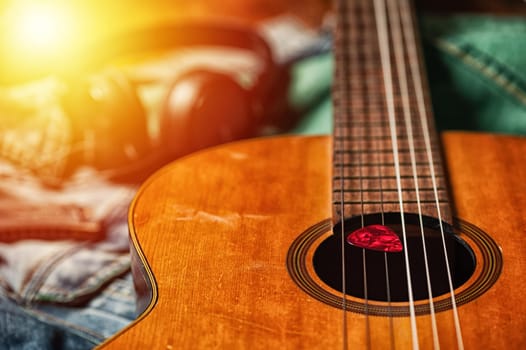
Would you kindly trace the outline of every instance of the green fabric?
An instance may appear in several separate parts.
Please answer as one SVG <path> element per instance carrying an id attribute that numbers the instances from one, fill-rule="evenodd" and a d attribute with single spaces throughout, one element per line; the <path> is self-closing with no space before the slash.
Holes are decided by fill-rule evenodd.
<path id="1" fill-rule="evenodd" d="M 289 97 L 291 105 L 301 110 L 305 102 L 313 99 L 317 102 L 301 120 L 293 131 L 294 133 L 307 134 L 328 134 L 332 132 L 332 103 L 330 95 L 330 91 L 332 82 L 332 74 L 334 62 L 331 53 L 310 58 L 294 66 L 293 73 L 293 83 Z"/>
<path id="2" fill-rule="evenodd" d="M 475 130 L 526 135 L 526 19 L 519 18 L 459 15 L 450 17 L 424 16 L 420 20 L 421 34 L 435 118 L 439 129 Z M 332 111 L 330 97 L 326 98 L 310 111 L 293 132 L 308 134 L 331 132 Z M 297 71 L 324 77 L 332 75 L 332 55 L 325 55 L 307 63 Z M 317 79 L 318 84 L 311 85 L 311 89 L 330 89 L 323 79 Z"/>

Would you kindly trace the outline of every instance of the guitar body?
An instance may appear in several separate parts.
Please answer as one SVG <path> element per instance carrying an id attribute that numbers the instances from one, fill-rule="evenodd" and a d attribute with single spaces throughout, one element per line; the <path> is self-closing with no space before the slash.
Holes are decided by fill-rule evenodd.
<path id="1" fill-rule="evenodd" d="M 150 284 L 150 293 L 141 293 L 145 310 L 136 322 L 103 345 L 104 349 L 184 349 L 193 348 L 214 349 L 327 349 L 342 348 L 344 336 L 350 348 L 402 349 L 411 348 L 410 317 L 369 316 L 349 311 L 345 313 L 346 335 L 343 331 L 344 311 L 321 302 L 301 289 L 291 278 L 288 256 L 292 243 L 313 224 L 328 228 L 326 235 L 330 235 L 330 219 L 332 215 L 331 170 L 332 139 L 327 136 L 314 137 L 280 137 L 245 141 L 218 147 L 191 155 L 165 167 L 144 184 L 131 208 L 130 221 L 135 279 L 140 290 Z M 521 296 L 526 285 L 526 245 L 523 238 L 526 232 L 526 177 L 523 156 L 526 152 L 526 141 L 520 138 L 464 133 L 445 133 L 442 140 L 456 215 L 488 233 L 502 249 L 503 265 L 498 280 L 483 294 L 458 307 L 465 349 L 526 349 L 526 308 Z M 435 313 L 442 349 L 456 349 L 455 328 L 451 310 Z M 426 349 L 433 346 L 429 315 L 419 315 L 417 319 L 420 347 Z M 338 294 L 314 276 L 315 280 L 323 290 Z M 482 269 L 478 250 L 474 249 L 477 264 L 475 274 Z M 314 275 L 308 259 L 305 268 Z"/>

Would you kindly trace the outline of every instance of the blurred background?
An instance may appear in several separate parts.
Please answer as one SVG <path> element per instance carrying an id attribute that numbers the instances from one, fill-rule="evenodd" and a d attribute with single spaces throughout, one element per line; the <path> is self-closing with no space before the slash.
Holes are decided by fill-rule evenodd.
<path id="1" fill-rule="evenodd" d="M 320 26 L 326 13 L 331 7 L 331 0 L 290 1 L 286 2 L 258 0 L 244 1 L 238 0 L 180 1 L 159 0 L 146 2 L 134 1 L 88 1 L 44 0 L 40 1 L 24 0 L 3 0 L 0 4 L 0 29 L 2 33 L 0 63 L 0 78 L 3 83 L 26 79 L 54 71 L 60 71 L 66 68 L 82 65 L 82 61 L 89 60 L 101 53 L 93 52 L 86 53 L 87 48 L 120 34 L 165 23 L 171 23 L 189 19 L 203 18 L 209 20 L 215 18 L 228 19 L 250 25 L 260 23 L 268 18 L 286 13 L 292 14 L 309 27 L 316 28 Z M 460 12 L 473 11 L 497 14 L 517 14 L 524 13 L 524 7 L 521 0 L 493 0 L 477 1 L 473 0 L 453 1 L 419 0 L 415 4 L 422 10 L 434 12 Z M 131 36 L 125 40 L 134 41 Z"/>
<path id="2" fill-rule="evenodd" d="M 36 174 L 49 185 L 58 185 L 82 166 L 90 166 L 122 179 L 148 174 L 153 169 L 184 154 L 215 144 L 242 138 L 288 131 L 300 122 L 300 116 L 329 95 L 332 64 L 328 62 L 315 71 L 307 84 L 297 65 L 303 59 L 329 52 L 333 19 L 331 15 L 332 3 L 328 0 L 290 1 L 239 0 L 209 1 L 112 1 L 2 0 L 0 8 L 0 155 Z M 442 14 L 476 11 L 494 15 L 517 15 L 524 12 L 524 2 L 518 0 L 496 1 L 448 1 L 420 0 L 415 3 L 420 11 Z M 189 70 L 212 71 L 208 74 L 186 74 Z M 214 100 L 212 90 L 221 91 L 221 98 Z M 234 82 L 225 83 L 225 74 Z M 176 84 L 180 78 L 188 84 Z M 198 116 L 208 114 L 206 120 Z"/>
<path id="3" fill-rule="evenodd" d="M 98 55 L 94 52 L 86 53 L 86 49 L 94 44 L 123 33 L 133 32 L 138 29 L 191 19 L 228 19 L 250 25 L 260 22 L 266 18 L 287 12 L 292 13 L 300 18 L 307 24 L 313 26 L 319 25 L 331 2 L 322 0 L 310 1 L 308 6 L 300 2 L 291 2 L 286 4 L 276 1 L 244 1 L 236 0 L 214 1 L 174 1 L 162 0 L 145 2 L 135 1 L 71 1 L 49 0 L 37 1 L 23 0 L 15 1 L 3 0 L 1 6 L 2 16 L 1 20 L 2 42 L 2 81 L 6 82 L 64 69 L 64 65 L 75 66 L 83 63 L 78 61 L 93 59 L 88 55 Z M 111 49 L 102 47 L 98 46 L 100 50 Z M 133 41 L 133 37 L 129 37 L 125 40 Z M 88 56 L 78 57 L 85 52 Z"/>
<path id="4" fill-rule="evenodd" d="M 124 174 L 140 168 L 145 169 L 199 148 L 284 127 L 278 124 L 287 102 L 268 96 L 273 88 L 286 94 L 288 65 L 300 51 L 314 45 L 329 7 L 329 1 L 311 1 L 311 6 L 263 1 L 157 1 L 153 2 L 53 1 L 2 1 L 0 20 L 0 74 L 1 154 L 25 168 L 29 168 L 49 184 L 58 184 L 83 164 Z M 233 116 L 228 120 L 220 117 L 215 125 L 231 123 L 232 128 L 215 135 L 210 124 L 191 140 L 179 140 L 189 131 L 203 127 L 198 120 L 189 124 L 173 116 L 167 128 L 178 129 L 171 135 L 159 135 L 167 108 L 166 103 L 175 79 L 191 68 L 225 73 L 262 101 L 255 102 L 235 87 L 222 93 L 232 99 L 250 99 L 237 108 L 226 102 L 219 106 L 217 101 L 200 109 L 225 109 L 225 114 Z M 190 77 L 188 86 L 211 90 L 223 77 L 205 76 L 206 82 L 197 82 L 201 77 Z M 274 109 L 266 120 L 246 114 L 263 102 Z M 175 140 L 180 146 L 159 156 L 159 144 L 167 141 L 163 137 Z M 270 18 L 286 15 L 290 17 L 278 23 L 283 29 L 270 30 L 276 23 L 265 28 L 263 23 Z M 287 41 L 273 40 L 284 32 L 293 34 Z M 151 153 L 165 160 L 151 159 Z M 255 38 L 265 43 L 255 43 Z"/>

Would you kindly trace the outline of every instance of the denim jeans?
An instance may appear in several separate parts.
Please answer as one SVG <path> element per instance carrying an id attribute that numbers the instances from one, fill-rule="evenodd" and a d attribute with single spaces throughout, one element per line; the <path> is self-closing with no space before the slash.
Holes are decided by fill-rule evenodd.
<path id="1" fill-rule="evenodd" d="M 19 240 L 13 240 L 12 232 L 0 232 L 0 349 L 90 349 L 123 328 L 135 318 L 135 295 L 131 279 L 127 219 L 127 209 L 137 187 L 112 183 L 87 169 L 82 181 L 75 181 L 57 191 L 43 187 L 31 177 L 21 177 L 14 168 L 11 174 L 4 165 L 3 180 L 0 184 L 1 199 L 6 202 L 39 201 L 56 205 L 76 205 L 85 209 L 93 222 L 99 222 L 104 229 L 103 239 L 88 241 L 69 239 L 53 239 L 53 232 L 48 233 L 47 239 L 27 239 L 21 231 Z M 30 193 L 36 200 L 26 196 Z M 12 241 L 5 241 L 6 236 Z"/>
<path id="2" fill-rule="evenodd" d="M 100 294 L 83 306 L 43 304 L 24 307 L 3 296 L 0 296 L 0 349 L 48 350 L 65 349 L 78 350 L 91 349 L 108 337 L 114 334 L 131 322 L 135 316 L 135 297 L 132 286 L 130 272 L 112 281 Z"/>

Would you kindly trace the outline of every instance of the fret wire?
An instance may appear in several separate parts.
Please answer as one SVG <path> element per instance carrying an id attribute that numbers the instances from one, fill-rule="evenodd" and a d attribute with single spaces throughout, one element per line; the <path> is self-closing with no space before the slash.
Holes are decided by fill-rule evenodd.
<path id="1" fill-rule="evenodd" d="M 334 122 L 334 152 L 341 160 L 335 158 L 334 167 L 342 168 L 344 175 L 351 175 L 358 176 L 360 169 L 368 169 L 365 175 L 372 175 L 373 167 L 387 167 L 395 165 L 388 158 L 390 151 L 388 145 L 383 144 L 390 139 L 388 135 L 387 110 L 385 104 L 385 94 L 383 78 L 381 71 L 376 24 L 372 16 L 372 3 L 359 3 L 361 9 L 360 13 L 342 14 L 342 29 L 347 29 L 346 37 L 347 43 L 354 50 L 339 50 L 335 57 L 338 66 L 346 67 L 347 75 L 341 67 L 338 75 L 344 79 L 336 83 L 336 89 L 340 91 L 332 97 L 336 107 Z M 427 165 L 423 158 L 425 152 L 422 131 L 413 135 L 417 149 L 417 162 L 418 172 L 428 176 Z M 397 136 L 401 141 L 400 153 L 403 157 L 400 166 L 404 167 L 409 165 L 407 158 L 410 152 L 406 142 L 407 134 L 403 127 L 397 127 Z M 417 99 L 412 91 L 409 99 L 411 112 L 416 114 L 419 108 Z M 399 89 L 394 88 L 396 110 L 401 109 L 401 97 Z M 412 121 L 415 130 L 421 130 L 420 120 Z M 441 168 L 441 163 L 438 159 L 433 165 Z M 356 158 L 361 154 L 363 158 L 361 165 Z M 398 78 L 394 73 L 393 79 L 396 83 Z M 348 215 L 346 208 L 341 215 Z M 365 28 L 364 32 L 359 32 L 358 28 Z M 397 112 L 397 120 L 402 120 Z M 367 21 L 366 26 L 361 22 Z M 384 180 L 391 181 L 388 177 Z M 403 54 L 408 57 L 407 53 Z"/>
<path id="2" fill-rule="evenodd" d="M 358 149 L 364 146 L 369 149 L 372 143 L 376 144 L 382 148 L 388 147 L 389 143 L 389 140 L 386 135 L 380 134 L 371 134 L 369 131 L 370 128 L 359 129 L 361 128 L 355 128 L 353 134 L 347 136 L 343 138 L 340 137 L 338 141 L 342 141 L 344 148 L 351 146 Z M 402 134 L 397 134 L 397 137 L 405 137 L 400 140 L 403 145 L 402 149 L 406 147 L 404 145 L 409 145 L 408 135 Z M 424 140 L 418 139 L 414 141 L 415 147 L 421 148 L 426 146 Z M 433 148 L 438 150 L 438 145 Z"/>
<path id="3" fill-rule="evenodd" d="M 358 149 L 356 150 L 344 149 L 342 150 L 335 150 L 336 153 L 349 154 L 368 154 L 387 153 L 389 154 L 393 151 L 390 149 Z M 415 154 L 416 153 L 427 153 L 427 150 L 423 148 L 414 149 Z M 399 149 L 399 153 L 403 153 L 407 154 L 411 153 L 409 149 Z"/>
<path id="4" fill-rule="evenodd" d="M 342 189 L 335 189 L 332 191 L 337 192 L 343 191 L 345 193 L 356 193 L 360 191 L 371 193 L 372 192 L 396 192 L 397 190 L 396 188 L 368 189 L 361 189 L 363 190 L 355 189 L 344 188 Z M 433 192 L 435 188 L 420 188 L 420 191 L 425 192 Z M 413 191 L 416 189 L 412 188 L 402 188 L 402 191 Z M 438 191 L 446 191 L 446 189 L 444 188 L 437 188 Z"/>
<path id="5" fill-rule="evenodd" d="M 395 163 L 390 163 L 373 162 L 369 163 L 362 163 L 361 166 L 364 167 L 373 167 L 377 166 L 386 167 L 393 167 Z M 354 167 L 359 166 L 355 163 L 336 163 L 333 165 L 337 166 L 350 167 Z M 411 163 L 405 162 L 400 162 L 399 165 L 403 167 L 408 167 L 412 165 Z M 426 162 L 417 162 L 416 164 L 419 166 L 426 166 L 429 164 Z M 440 165 L 440 163 L 436 161 L 432 164 L 439 165 Z"/>
<path id="6" fill-rule="evenodd" d="M 357 176 L 344 176 L 342 177 L 338 177 L 338 179 L 349 180 L 357 180 L 361 178 Z M 413 179 L 413 175 L 400 175 L 401 180 L 402 179 Z M 419 179 L 428 179 L 432 178 L 432 175 L 423 175 L 419 176 Z M 363 176 L 362 178 L 365 179 L 379 179 L 375 176 Z M 394 179 L 397 177 L 395 176 L 383 176 L 382 179 Z M 439 177 L 442 178 L 444 176 L 440 175 Z M 436 174 L 435 177 L 438 177 Z"/>
<path id="7" fill-rule="evenodd" d="M 356 135 L 358 136 L 352 135 L 348 135 L 350 136 L 334 136 L 334 138 L 343 141 L 348 141 L 346 142 L 355 141 L 387 141 L 391 138 L 390 137 L 389 135 Z M 403 138 L 408 136 L 403 134 L 398 134 L 397 137 Z M 425 163 L 421 165 L 427 165 L 427 163 Z"/>
<path id="8" fill-rule="evenodd" d="M 372 97 L 371 92 L 365 91 L 367 90 L 361 91 L 356 90 L 349 93 L 354 98 L 351 103 L 347 107 L 357 114 L 370 114 L 374 116 L 380 116 L 385 119 L 385 107 L 383 103 L 383 95 L 381 99 L 380 96 Z M 411 107 L 411 113 L 420 113 L 415 105 Z M 344 104 L 339 101 L 335 99 L 339 104 Z M 413 123 L 417 123 L 417 121 L 413 121 Z"/>
<path id="9" fill-rule="evenodd" d="M 399 200 L 394 200 L 386 201 L 388 200 L 380 201 L 367 201 L 363 200 L 365 201 L 344 201 L 344 204 L 349 205 L 372 205 L 387 204 L 385 205 L 394 204 L 399 204 Z M 420 200 L 421 205 L 422 204 L 436 204 L 436 202 L 433 198 L 432 200 Z M 416 200 L 405 200 L 401 203 L 406 204 L 416 204 L 419 202 Z M 447 204 L 450 203 L 446 200 L 441 200 L 439 199 L 439 203 Z M 333 204 L 337 204 L 339 202 L 333 202 Z"/>
<path id="10" fill-rule="evenodd" d="M 356 113 L 352 116 L 356 118 L 352 120 L 335 120 L 334 125 L 351 130 L 345 130 L 350 132 L 352 129 L 365 128 L 374 128 L 379 131 L 384 131 L 386 124 L 383 119 L 384 117 L 383 113 L 374 112 L 376 113 L 370 113 L 362 108 L 358 108 L 354 109 L 350 108 L 349 109 Z M 363 119 L 362 116 L 368 116 L 367 120 Z M 376 116 L 380 118 L 370 118 Z"/>

